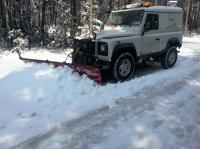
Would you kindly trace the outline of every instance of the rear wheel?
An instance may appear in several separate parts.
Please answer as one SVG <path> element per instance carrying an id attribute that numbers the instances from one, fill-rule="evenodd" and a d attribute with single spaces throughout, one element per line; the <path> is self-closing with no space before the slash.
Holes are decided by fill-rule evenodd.
<path id="1" fill-rule="evenodd" d="M 169 48 L 169 49 L 165 55 L 161 58 L 161 64 L 162 68 L 166 69 L 170 69 L 171 68 L 175 65 L 177 61 L 178 55 L 176 47 L 173 47 Z"/>
<path id="2" fill-rule="evenodd" d="M 130 80 L 133 75 L 135 72 L 135 60 L 133 56 L 129 53 L 123 53 L 119 55 L 118 56 L 113 62 L 112 65 L 112 72 L 114 80 L 117 81 L 123 82 L 124 81 Z"/>

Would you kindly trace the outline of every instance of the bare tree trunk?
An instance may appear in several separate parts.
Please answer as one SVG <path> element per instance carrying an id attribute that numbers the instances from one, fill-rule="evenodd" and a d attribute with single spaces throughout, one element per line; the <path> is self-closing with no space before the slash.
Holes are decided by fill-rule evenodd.
<path id="1" fill-rule="evenodd" d="M 45 27 L 46 21 L 45 22 L 46 15 L 46 0 L 43 0 L 42 9 L 42 15 L 41 28 L 41 32 L 43 35 L 45 31 Z"/>
<path id="2" fill-rule="evenodd" d="M 188 5 L 186 15 L 185 26 L 184 33 L 187 34 L 188 34 L 188 22 L 189 14 L 190 10 L 191 0 L 188 0 Z"/>
<path id="3" fill-rule="evenodd" d="M 71 25 L 71 30 L 70 34 L 71 38 L 74 38 L 75 34 L 76 22 L 76 0 L 71 0 L 71 19 L 72 17 Z"/>
<path id="4" fill-rule="evenodd" d="M 93 29 L 93 2 L 94 1 L 90 0 L 90 30 L 89 28 L 90 32 L 90 35 L 92 35 Z"/>
<path id="5" fill-rule="evenodd" d="M 4 0 L 1 0 L 0 5 L 0 10 L 1 8 L 0 13 L 1 11 L 2 25 L 1 24 L 0 29 L 2 26 L 3 30 L 3 34 L 2 35 L 5 40 L 8 35 L 7 24 L 6 13 L 5 8 L 5 4 L 6 5 Z"/>
<path id="6" fill-rule="evenodd" d="M 11 0 L 7 0 L 7 8 L 8 6 L 7 13 L 8 11 L 7 15 L 8 13 L 9 27 L 9 31 L 13 29 L 12 18 L 12 12 L 10 11 L 12 11 L 11 7 L 12 9 L 11 3 L 12 1 Z"/>
<path id="7" fill-rule="evenodd" d="M 46 18 L 46 0 L 43 0 L 42 7 L 42 12 L 41 25 L 41 39 L 42 45 L 44 45 L 45 33 Z"/>
<path id="8" fill-rule="evenodd" d="M 52 26 L 54 23 L 54 14 L 55 4 L 54 0 L 51 0 L 50 3 L 50 25 Z"/>
<path id="9" fill-rule="evenodd" d="M 22 14 L 21 10 L 22 12 L 21 8 L 21 4 L 20 0 L 17 0 L 19 8 L 18 6 L 18 13 L 19 23 L 20 29 L 24 32 L 25 31 L 23 23 L 24 23 L 24 20 Z M 23 13 L 23 15 L 24 15 L 24 14 Z"/>
<path id="10" fill-rule="evenodd" d="M 57 5 L 57 1 L 54 1 L 54 24 L 56 27 L 57 23 L 57 10 L 56 9 Z"/>
<path id="11" fill-rule="evenodd" d="M 6 1 L 2 0 L 0 2 L 1 13 L 2 23 L 2 28 L 7 29 L 7 24 L 6 17 L 5 6 L 5 2 Z"/>
<path id="12" fill-rule="evenodd" d="M 27 29 L 28 35 L 31 31 L 31 0 L 25 0 L 27 1 L 26 4 L 26 8 L 27 10 L 26 9 L 27 13 Z"/>
<path id="13" fill-rule="evenodd" d="M 39 7 L 38 20 L 38 27 L 41 27 L 41 11 L 40 0 L 39 1 Z"/>

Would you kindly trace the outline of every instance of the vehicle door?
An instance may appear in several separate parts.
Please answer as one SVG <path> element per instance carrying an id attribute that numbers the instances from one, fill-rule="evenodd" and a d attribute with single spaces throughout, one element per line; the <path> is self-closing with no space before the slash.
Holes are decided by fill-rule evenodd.
<path id="1" fill-rule="evenodd" d="M 147 12 L 146 17 L 143 29 L 142 36 L 142 55 L 152 54 L 152 53 L 160 51 L 160 43 L 159 26 L 159 14 L 155 13 L 148 13 Z"/>

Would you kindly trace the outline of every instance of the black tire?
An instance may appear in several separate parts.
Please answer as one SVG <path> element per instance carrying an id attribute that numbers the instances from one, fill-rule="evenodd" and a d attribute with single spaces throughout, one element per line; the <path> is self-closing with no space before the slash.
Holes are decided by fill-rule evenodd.
<path id="1" fill-rule="evenodd" d="M 126 52 L 128 53 L 123 53 L 119 55 L 113 60 L 112 65 L 112 75 L 114 79 L 117 83 L 119 81 L 121 82 L 129 80 L 133 77 L 133 75 L 135 72 L 135 60 L 133 56 L 130 53 Z"/>
<path id="2" fill-rule="evenodd" d="M 176 63 L 177 62 L 178 54 L 176 47 L 170 47 L 167 52 L 163 57 L 162 55 L 161 61 L 161 65 L 163 69 L 169 69 L 173 67 Z"/>

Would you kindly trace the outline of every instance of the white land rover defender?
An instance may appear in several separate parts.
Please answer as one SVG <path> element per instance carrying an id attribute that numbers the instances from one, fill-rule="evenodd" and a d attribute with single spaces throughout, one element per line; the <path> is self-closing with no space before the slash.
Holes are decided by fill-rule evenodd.
<path id="1" fill-rule="evenodd" d="M 177 47 L 182 47 L 182 41 L 183 33 L 182 31 L 183 27 L 182 23 L 183 13 L 182 9 L 177 7 L 157 6 L 152 6 L 150 7 L 146 7 L 134 8 L 123 10 L 117 11 L 113 11 L 108 18 L 103 29 L 95 34 L 94 38 L 77 40 L 75 42 L 75 49 L 73 55 L 73 63 L 86 65 L 90 65 L 98 67 L 102 69 L 107 69 L 111 70 L 113 78 L 117 81 L 124 81 L 130 79 L 134 75 L 135 71 L 135 64 L 140 60 L 147 60 L 151 58 L 151 60 L 160 61 L 163 68 L 166 69 L 172 68 L 175 64 L 177 60 Z"/>

